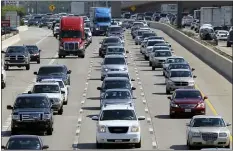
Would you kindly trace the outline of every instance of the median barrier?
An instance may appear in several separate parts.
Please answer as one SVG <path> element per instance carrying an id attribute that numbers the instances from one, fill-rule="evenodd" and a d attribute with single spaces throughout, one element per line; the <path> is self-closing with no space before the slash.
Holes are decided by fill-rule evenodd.
<path id="1" fill-rule="evenodd" d="M 19 41 L 20 41 L 20 37 L 18 33 L 17 35 L 11 37 L 7 39 L 2 41 L 2 50 L 7 48 L 9 46 L 13 45 Z"/>
<path id="2" fill-rule="evenodd" d="M 180 31 L 166 24 L 155 22 L 148 22 L 150 23 L 150 27 L 153 28 L 160 30 L 161 30 L 180 44 L 188 50 L 199 58 L 204 62 L 214 69 L 222 75 L 228 80 L 232 83 L 232 60 L 229 59 L 223 56 L 211 49 L 197 41 L 189 37 Z"/>
<path id="3" fill-rule="evenodd" d="M 28 30 L 28 26 L 24 25 L 26 26 L 20 26 L 16 28 L 20 31 L 18 32 L 22 32 Z"/>

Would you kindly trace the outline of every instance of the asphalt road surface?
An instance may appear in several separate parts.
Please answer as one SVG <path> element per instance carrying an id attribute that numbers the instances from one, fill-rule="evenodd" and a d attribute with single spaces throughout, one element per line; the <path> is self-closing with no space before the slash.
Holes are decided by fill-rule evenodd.
<path id="1" fill-rule="evenodd" d="M 94 37 L 91 45 L 86 50 L 86 56 L 84 59 L 73 57 L 68 57 L 64 59 L 58 59 L 57 55 L 58 45 L 58 40 L 52 36 L 51 30 L 35 28 L 29 28 L 29 30 L 24 32 L 23 39 L 15 45 L 30 44 L 37 44 L 41 51 L 41 64 L 32 64 L 29 71 L 23 69 L 13 68 L 7 72 L 6 88 L 2 90 L 2 144 L 6 143 L 10 134 L 10 110 L 6 110 L 6 105 L 12 105 L 16 96 L 21 93 L 26 92 L 31 88 L 35 79 L 34 71 L 38 71 L 40 66 L 50 64 L 64 64 L 72 71 L 71 76 L 71 84 L 68 105 L 64 106 L 64 111 L 63 115 L 55 115 L 54 132 L 52 136 L 41 136 L 45 144 L 49 146 L 49 150 L 71 150 L 74 143 L 77 144 L 79 149 L 95 149 L 95 142 L 96 121 L 92 121 L 91 117 L 99 113 L 99 92 L 96 88 L 101 85 L 100 76 L 100 64 L 102 60 L 98 55 L 99 43 L 103 37 Z M 190 118 L 173 119 L 169 119 L 169 101 L 165 92 L 165 80 L 160 69 L 152 71 L 148 63 L 139 52 L 139 46 L 134 45 L 134 41 L 132 41 L 129 31 L 125 32 L 125 48 L 131 52 L 128 55 L 129 69 L 131 77 L 137 80 L 133 84 L 137 89 L 134 94 L 136 98 L 136 111 L 139 116 L 145 116 L 146 120 L 141 122 L 142 140 L 142 147 L 136 150 L 162 149 L 164 150 L 168 149 L 177 150 L 187 149 L 186 144 L 186 123 L 190 121 Z M 197 77 L 196 82 L 198 87 L 203 93 L 209 97 L 207 101 L 207 115 L 212 115 L 219 114 L 228 122 L 232 123 L 232 84 L 207 65 L 193 55 L 187 50 L 161 31 L 155 30 L 160 36 L 164 36 L 165 39 L 172 44 L 175 54 L 183 56 L 195 69 L 194 73 Z M 110 148 L 115 149 L 122 149 L 123 145 L 118 145 Z"/>

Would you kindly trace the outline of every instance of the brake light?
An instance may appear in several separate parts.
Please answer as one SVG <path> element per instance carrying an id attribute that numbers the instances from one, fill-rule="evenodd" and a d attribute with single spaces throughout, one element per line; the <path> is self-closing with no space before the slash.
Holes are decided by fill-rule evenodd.
<path id="1" fill-rule="evenodd" d="M 35 55 L 34 53 L 34 56 L 38 56 L 39 54 L 40 53 L 36 53 Z"/>
<path id="2" fill-rule="evenodd" d="M 205 105 L 202 101 L 200 104 L 199 102 L 196 108 L 205 108 Z"/>

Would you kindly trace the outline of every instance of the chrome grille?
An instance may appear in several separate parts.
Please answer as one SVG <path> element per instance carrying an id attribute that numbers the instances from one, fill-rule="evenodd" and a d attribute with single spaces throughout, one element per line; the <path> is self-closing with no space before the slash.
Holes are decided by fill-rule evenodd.
<path id="1" fill-rule="evenodd" d="M 64 49 L 69 51 L 76 50 L 78 49 L 79 45 L 77 42 L 67 42 L 69 43 L 64 43 Z"/>
<path id="2" fill-rule="evenodd" d="M 110 69 L 110 71 L 120 71 L 120 69 Z"/>
<path id="3" fill-rule="evenodd" d="M 108 127 L 109 132 L 112 133 L 127 133 L 129 128 L 130 127 Z"/>
<path id="4" fill-rule="evenodd" d="M 190 109 L 195 107 L 197 105 L 195 104 L 179 104 L 179 105 L 181 108 Z"/>
<path id="5" fill-rule="evenodd" d="M 188 82 L 175 82 L 173 83 L 177 86 L 188 86 Z"/>
<path id="6" fill-rule="evenodd" d="M 202 133 L 202 139 L 205 141 L 216 141 L 218 137 L 218 133 Z"/>
<path id="7" fill-rule="evenodd" d="M 25 113 L 20 115 L 23 122 L 24 121 L 31 120 L 40 119 L 42 115 L 43 117 L 43 114 L 41 113 Z"/>

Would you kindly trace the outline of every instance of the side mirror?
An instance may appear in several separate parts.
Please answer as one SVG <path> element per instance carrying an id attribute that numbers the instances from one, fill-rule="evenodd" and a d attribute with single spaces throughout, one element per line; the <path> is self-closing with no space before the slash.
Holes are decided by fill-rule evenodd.
<path id="1" fill-rule="evenodd" d="M 131 81 L 135 81 L 135 79 L 131 79 Z"/>
<path id="2" fill-rule="evenodd" d="M 65 94 L 65 91 L 61 91 L 62 94 Z"/>
<path id="3" fill-rule="evenodd" d="M 171 100 L 171 97 L 170 96 L 166 97 L 170 100 Z"/>
<path id="4" fill-rule="evenodd" d="M 135 97 L 133 97 L 133 99 L 138 99 Z"/>
<path id="5" fill-rule="evenodd" d="M 208 99 L 207 95 L 206 97 L 205 95 L 203 99 L 205 100 Z"/>
<path id="6" fill-rule="evenodd" d="M 194 69 L 196 68 L 192 68 L 192 71 L 196 70 Z"/>
<path id="7" fill-rule="evenodd" d="M 39 50 L 40 53 L 42 50 Z"/>
<path id="8" fill-rule="evenodd" d="M 37 72 L 33 72 L 34 75 L 37 75 Z"/>
<path id="9" fill-rule="evenodd" d="M 2 145 L 1 148 L 2 149 L 6 149 L 6 147 Z"/>
<path id="10" fill-rule="evenodd" d="M 102 88 L 101 87 L 97 87 L 97 90 L 102 90 Z"/>
<path id="11" fill-rule="evenodd" d="M 7 109 L 10 110 L 14 109 L 13 108 L 11 105 L 7 105 Z"/>
<path id="12" fill-rule="evenodd" d="M 132 90 L 136 90 L 136 88 L 134 87 L 132 87 Z"/>
<path id="13" fill-rule="evenodd" d="M 28 94 L 32 94 L 32 92 L 30 91 L 28 91 Z"/>
<path id="14" fill-rule="evenodd" d="M 193 78 L 197 78 L 198 77 L 194 75 Z"/>
<path id="15" fill-rule="evenodd" d="M 99 42 L 99 44 L 102 44 L 102 42 Z"/>
<path id="16" fill-rule="evenodd" d="M 191 125 L 189 123 L 185 123 L 187 124 L 185 125 L 189 127 Z"/>
<path id="17" fill-rule="evenodd" d="M 50 147 L 47 145 L 45 145 L 41 148 L 44 149 L 48 149 Z"/>
<path id="18" fill-rule="evenodd" d="M 69 70 L 68 69 L 67 74 L 71 74 L 71 70 Z"/>
<path id="19" fill-rule="evenodd" d="M 1 51 L 1 53 L 5 53 L 5 51 Z"/>
<path id="20" fill-rule="evenodd" d="M 129 53 L 129 51 L 126 51 L 126 53 Z"/>
<path id="21" fill-rule="evenodd" d="M 227 123 L 226 126 L 231 126 L 231 124 L 229 123 Z"/>
<path id="22" fill-rule="evenodd" d="M 99 119 L 98 116 L 93 116 L 92 119 L 93 120 L 97 121 Z"/>
<path id="23" fill-rule="evenodd" d="M 138 120 L 145 120 L 145 117 L 144 116 L 140 116 L 139 118 L 138 116 Z"/>

